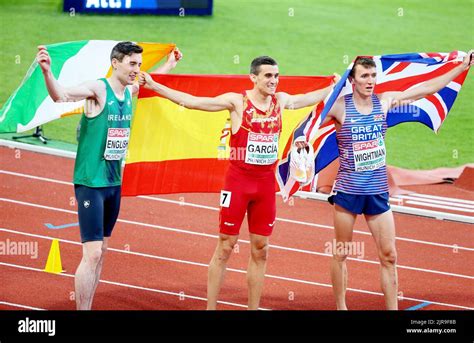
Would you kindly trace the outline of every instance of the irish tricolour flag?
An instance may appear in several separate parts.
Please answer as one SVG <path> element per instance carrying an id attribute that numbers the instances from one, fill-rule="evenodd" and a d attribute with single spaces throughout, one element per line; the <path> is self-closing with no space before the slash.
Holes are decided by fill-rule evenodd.
<path id="1" fill-rule="evenodd" d="M 67 103 L 54 103 L 48 94 L 41 70 L 35 59 L 20 85 L 4 104 L 0 111 L 0 132 L 23 132 L 50 121 L 72 114 L 82 113 L 83 101 Z M 110 76 L 111 72 L 110 55 L 112 49 L 119 41 L 88 40 L 53 44 L 46 46 L 52 61 L 52 72 L 61 85 L 68 87 L 76 85 L 86 81 Z M 174 49 L 175 44 L 145 43 L 137 43 L 144 48 L 142 70 L 148 71 L 165 56 Z"/>

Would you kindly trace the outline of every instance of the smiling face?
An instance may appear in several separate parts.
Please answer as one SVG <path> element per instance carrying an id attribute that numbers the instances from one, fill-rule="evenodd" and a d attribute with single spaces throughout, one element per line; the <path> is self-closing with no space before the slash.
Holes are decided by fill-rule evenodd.
<path id="1" fill-rule="evenodd" d="M 374 89 L 376 82 L 376 67 L 372 66 L 367 66 L 359 64 L 355 66 L 354 75 L 351 79 L 351 82 L 353 86 L 353 92 L 358 94 L 363 97 L 367 97 L 373 95 Z"/>
<path id="2" fill-rule="evenodd" d="M 129 56 L 127 55 L 123 57 L 122 61 L 120 61 L 116 58 L 112 59 L 113 72 L 119 81 L 124 85 L 132 85 L 135 81 L 139 73 L 142 62 L 142 57 L 141 53 L 133 53 Z"/>
<path id="3" fill-rule="evenodd" d="M 258 74 L 250 74 L 250 78 L 254 84 L 255 89 L 257 89 L 261 94 L 266 95 L 275 95 L 276 91 L 279 80 L 279 72 L 278 65 L 273 65 L 263 64 L 258 67 Z"/>

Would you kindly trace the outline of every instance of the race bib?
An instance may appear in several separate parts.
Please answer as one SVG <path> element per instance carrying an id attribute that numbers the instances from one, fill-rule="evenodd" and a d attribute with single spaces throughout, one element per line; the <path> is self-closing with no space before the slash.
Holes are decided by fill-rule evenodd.
<path id="1" fill-rule="evenodd" d="M 129 128 L 109 128 L 108 130 L 106 144 L 104 154 L 104 158 L 107 160 L 120 160 L 125 157 L 126 152 L 128 145 L 130 130 Z"/>
<path id="2" fill-rule="evenodd" d="M 353 152 L 355 168 L 355 171 L 366 171 L 375 170 L 385 166 L 386 162 L 386 151 L 384 142 L 383 138 L 378 138 L 373 140 L 361 142 L 357 142 L 353 143 Z"/>
<path id="3" fill-rule="evenodd" d="M 246 157 L 245 162 L 249 164 L 260 165 L 269 165 L 274 163 L 278 158 L 278 134 L 266 134 L 249 132 L 246 150 Z"/>
<path id="4" fill-rule="evenodd" d="M 230 205 L 231 198 L 232 194 L 230 191 L 221 190 L 220 199 L 220 206 L 228 208 Z"/>

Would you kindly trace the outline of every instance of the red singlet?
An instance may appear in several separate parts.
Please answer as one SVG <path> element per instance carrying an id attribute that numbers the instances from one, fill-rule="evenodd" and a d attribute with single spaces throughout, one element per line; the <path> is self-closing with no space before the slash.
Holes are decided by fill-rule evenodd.
<path id="1" fill-rule="evenodd" d="M 242 116 L 242 123 L 237 133 L 232 135 L 230 141 L 231 152 L 230 157 L 230 166 L 226 174 L 224 189 L 221 191 L 220 212 L 220 233 L 238 236 L 244 216 L 247 211 L 250 233 L 268 236 L 272 233 L 276 215 L 275 192 L 275 177 L 274 172 L 278 157 L 278 142 L 281 131 L 281 110 L 280 105 L 275 95 L 272 96 L 270 107 L 266 112 L 262 111 L 255 107 L 245 93 L 243 93 L 244 109 Z"/>

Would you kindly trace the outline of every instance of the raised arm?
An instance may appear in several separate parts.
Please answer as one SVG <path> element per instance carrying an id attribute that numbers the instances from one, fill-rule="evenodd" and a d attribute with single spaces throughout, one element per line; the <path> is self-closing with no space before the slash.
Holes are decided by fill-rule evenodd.
<path id="1" fill-rule="evenodd" d="M 168 55 L 166 62 L 160 66 L 154 71 L 149 74 L 166 74 L 168 73 L 175 68 L 178 62 L 182 59 L 183 55 L 179 50 L 180 49 L 176 48 Z M 138 93 L 139 87 L 140 86 L 137 81 L 137 83 L 134 83 L 131 87 L 133 97 L 134 96 Z"/>
<path id="2" fill-rule="evenodd" d="M 333 84 L 325 88 L 303 94 L 296 95 L 292 95 L 282 92 L 278 93 L 280 102 L 284 104 L 284 108 L 289 109 L 297 109 L 307 107 L 323 101 L 333 88 L 336 83 L 340 80 L 340 76 L 338 74 L 334 74 Z"/>
<path id="3" fill-rule="evenodd" d="M 474 50 L 471 49 L 459 65 L 443 75 L 426 82 L 414 88 L 401 92 L 386 92 L 381 95 L 381 99 L 385 110 L 387 111 L 394 107 L 408 104 L 437 92 L 448 85 L 453 80 L 463 72 L 469 68 L 474 62 L 472 57 L 473 57 Z"/>
<path id="4" fill-rule="evenodd" d="M 73 102 L 89 98 L 96 98 L 99 91 L 99 81 L 95 80 L 86 82 L 74 87 L 62 87 L 54 77 L 51 71 L 51 59 L 49 54 L 44 46 L 38 46 L 39 51 L 37 55 L 37 60 L 42 70 L 48 92 L 54 102 Z"/>
<path id="5" fill-rule="evenodd" d="M 182 59 L 183 55 L 178 48 L 176 48 L 167 56 L 167 61 L 150 74 L 166 74 L 176 67 L 177 63 Z"/>
<path id="6" fill-rule="evenodd" d="M 218 111 L 227 110 L 231 111 L 235 109 L 239 94 L 235 93 L 227 93 L 214 97 L 198 97 L 169 88 L 154 81 L 148 73 L 144 72 L 140 72 L 139 79 L 139 84 L 154 91 L 175 103 L 190 109 L 194 109 L 213 112 Z"/>

